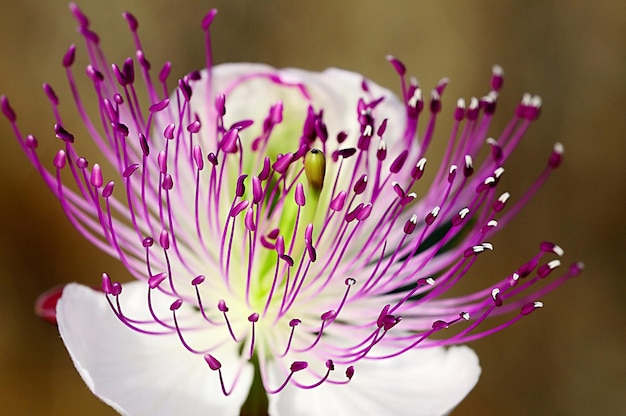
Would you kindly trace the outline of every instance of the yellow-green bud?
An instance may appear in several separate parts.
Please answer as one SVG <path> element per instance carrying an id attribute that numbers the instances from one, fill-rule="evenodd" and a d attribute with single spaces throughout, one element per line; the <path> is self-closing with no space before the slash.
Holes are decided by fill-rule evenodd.
<path id="1" fill-rule="evenodd" d="M 325 174 L 325 168 L 326 166 L 324 153 L 318 149 L 310 149 L 304 157 L 304 168 L 308 183 L 312 190 L 319 192 L 322 191 Z"/>

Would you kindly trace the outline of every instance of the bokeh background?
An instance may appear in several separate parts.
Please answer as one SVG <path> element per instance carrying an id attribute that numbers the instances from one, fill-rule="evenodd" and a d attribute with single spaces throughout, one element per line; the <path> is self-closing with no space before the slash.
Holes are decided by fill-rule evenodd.
<path id="1" fill-rule="evenodd" d="M 504 66 L 506 78 L 492 135 L 503 126 L 525 90 L 542 95 L 544 111 L 506 169 L 506 187 L 517 197 L 543 167 L 555 140 L 565 143 L 565 163 L 517 220 L 495 239 L 496 251 L 480 261 L 473 278 L 483 285 L 512 270 L 535 252 L 539 240 L 555 240 L 566 249 L 566 263 L 584 259 L 586 273 L 545 298 L 546 307 L 508 330 L 472 344 L 480 356 L 483 368 L 482 381 L 453 415 L 626 415 L 626 400 L 625 193 L 626 35 L 626 5 L 620 0 L 422 2 L 418 1 L 323 0 L 300 2 L 286 0 L 140 1 L 84 1 L 80 4 L 93 23 L 111 60 L 118 63 L 135 52 L 121 13 L 127 9 L 139 17 L 145 50 L 157 71 L 165 60 L 173 60 L 173 79 L 204 65 L 201 19 L 209 7 L 221 10 L 213 27 L 215 60 L 265 62 L 279 67 L 293 66 L 316 70 L 336 66 L 357 71 L 396 91 L 399 82 L 384 57 L 389 53 L 401 58 L 427 91 L 444 75 L 452 80 L 444 96 L 444 119 L 450 120 L 456 98 L 486 93 L 492 63 Z M 65 218 L 59 206 L 13 140 L 9 124 L 2 118 L 0 127 L 0 410 L 7 415 L 113 415 L 113 411 L 89 393 L 72 365 L 55 328 L 35 318 L 32 304 L 40 292 L 68 280 L 97 285 L 102 271 L 125 276 L 119 265 L 86 243 Z M 42 159 L 50 163 L 60 143 L 53 136 L 53 118 L 40 85 L 49 81 L 59 93 L 70 125 L 76 124 L 60 61 L 69 43 L 81 44 L 65 0 L 3 0 L 0 4 L 0 92 L 8 95 L 24 129 L 38 136 Z M 441 142 L 448 137 L 444 121 L 436 136 Z"/>

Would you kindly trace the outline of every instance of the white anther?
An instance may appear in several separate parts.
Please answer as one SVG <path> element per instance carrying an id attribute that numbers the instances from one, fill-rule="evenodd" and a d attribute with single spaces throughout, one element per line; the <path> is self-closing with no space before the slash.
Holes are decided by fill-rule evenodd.
<path id="1" fill-rule="evenodd" d="M 476 110 L 479 106 L 479 101 L 476 97 L 472 97 L 470 100 L 469 110 Z"/>
<path id="2" fill-rule="evenodd" d="M 413 107 L 417 107 L 418 102 L 422 101 L 422 93 L 420 88 L 416 88 L 412 96 L 409 100 L 408 102 L 409 106 Z"/>
<path id="3" fill-rule="evenodd" d="M 434 285 L 435 281 L 434 279 L 429 277 L 429 278 L 426 279 L 426 283 L 430 285 Z"/>
<path id="4" fill-rule="evenodd" d="M 493 183 L 495 183 L 495 178 L 490 176 L 491 177 L 487 177 L 484 181 L 484 185 L 489 185 Z"/>
<path id="5" fill-rule="evenodd" d="M 498 223 L 497 220 L 490 220 L 487 224 L 488 227 L 497 227 Z"/>
<path id="6" fill-rule="evenodd" d="M 495 301 L 497 296 L 500 292 L 500 289 L 498 288 L 494 288 L 491 293 L 491 296 L 494 301 Z"/>
<path id="7" fill-rule="evenodd" d="M 484 247 L 481 245 L 475 245 L 477 246 L 473 246 L 472 249 L 474 253 L 480 253 L 484 251 L 485 251 L 485 247 Z"/>
<path id="8" fill-rule="evenodd" d="M 419 170 L 423 171 L 425 167 L 427 160 L 426 158 L 422 158 L 417 162 L 416 166 Z"/>
<path id="9" fill-rule="evenodd" d="M 503 195 L 502 193 L 498 199 L 498 201 L 502 203 L 506 203 L 510 197 L 510 196 L 509 192 L 504 192 Z"/>
<path id="10" fill-rule="evenodd" d="M 527 93 L 524 93 L 521 102 L 521 104 L 526 106 L 529 105 L 532 97 L 531 94 Z"/>
<path id="11" fill-rule="evenodd" d="M 533 306 L 536 308 L 542 308 L 544 306 L 543 302 L 539 301 L 535 301 L 534 303 L 533 301 Z"/>
<path id="12" fill-rule="evenodd" d="M 464 320 L 469 321 L 470 319 L 470 314 L 466 312 L 461 312 L 460 315 Z"/>
<path id="13" fill-rule="evenodd" d="M 536 108 L 540 108 L 542 104 L 542 100 L 540 96 L 536 95 L 531 98 L 530 103 L 531 106 Z"/>
<path id="14" fill-rule="evenodd" d="M 378 147 L 378 150 L 386 150 L 386 142 L 382 139 L 380 139 Z"/>
<path id="15" fill-rule="evenodd" d="M 440 207 L 438 206 L 437 206 L 431 210 L 431 214 L 433 217 L 437 217 L 437 215 L 438 215 L 440 211 Z"/>
<path id="16" fill-rule="evenodd" d="M 413 214 L 415 215 L 412 215 L 409 221 L 410 222 L 414 224 L 417 224 L 417 215 Z"/>
<path id="17" fill-rule="evenodd" d="M 497 141 L 494 138 L 490 137 L 486 139 L 486 143 L 488 143 L 490 145 L 497 145 Z"/>
<path id="18" fill-rule="evenodd" d="M 372 136 L 372 133 L 373 129 L 371 125 L 367 125 L 364 130 L 363 135 L 366 136 Z"/>
<path id="19" fill-rule="evenodd" d="M 465 165 L 467 168 L 471 168 L 473 165 L 473 161 L 471 156 L 469 155 L 465 155 Z"/>
<path id="20" fill-rule="evenodd" d="M 501 77 L 504 75 L 502 67 L 499 65 L 496 64 L 492 66 L 492 73 L 494 76 L 498 76 Z"/>
<path id="21" fill-rule="evenodd" d="M 505 171 L 503 167 L 499 167 L 494 171 L 494 175 L 497 179 L 501 177 L 504 172 Z"/>
<path id="22" fill-rule="evenodd" d="M 562 143 L 558 142 L 556 143 L 555 143 L 553 148 L 555 153 L 562 154 L 564 153 L 564 147 Z"/>
<path id="23" fill-rule="evenodd" d="M 493 251 L 494 247 L 492 243 L 487 242 L 483 242 L 481 245 L 486 249 L 492 251 Z"/>
<path id="24" fill-rule="evenodd" d="M 556 259 L 547 263 L 547 266 L 552 270 L 553 270 L 561 265 L 561 264 L 560 260 Z"/>
<path id="25" fill-rule="evenodd" d="M 560 257 L 562 257 L 564 254 L 564 250 L 559 246 L 555 244 L 552 249 L 553 253 L 554 253 Z"/>
<path id="26" fill-rule="evenodd" d="M 469 208 L 465 207 L 466 208 L 461 209 L 458 214 L 461 219 L 465 218 L 466 215 L 470 212 Z"/>
<path id="27" fill-rule="evenodd" d="M 465 100 L 463 98 L 459 98 L 457 101 L 457 108 L 464 109 L 465 109 Z"/>
<path id="28" fill-rule="evenodd" d="M 449 170 L 449 174 L 453 174 L 457 169 L 457 165 L 454 165 L 454 164 L 450 166 Z"/>
<path id="29" fill-rule="evenodd" d="M 412 198 L 410 199 L 415 199 L 417 196 L 418 195 L 414 192 L 412 192 L 408 194 L 407 197 Z"/>

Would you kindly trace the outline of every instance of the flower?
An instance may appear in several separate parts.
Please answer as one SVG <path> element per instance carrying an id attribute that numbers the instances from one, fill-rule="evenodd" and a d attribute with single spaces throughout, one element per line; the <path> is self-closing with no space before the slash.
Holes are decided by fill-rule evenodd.
<path id="1" fill-rule="evenodd" d="M 525 195 L 510 207 L 508 193 L 498 191 L 503 165 L 540 111 L 540 98 L 525 94 L 507 128 L 496 138 L 486 138 L 504 76 L 498 65 L 493 69 L 490 92 L 481 99 L 458 100 L 447 150 L 426 192 L 419 197 L 412 190 L 425 179 L 426 160 L 447 79 L 438 83 L 426 104 L 416 80 L 407 79 L 405 66 L 396 58 L 388 58 L 401 80 L 401 98 L 357 74 L 336 69 L 319 73 L 254 64 L 212 64 L 209 28 L 216 12 L 211 11 L 202 22 L 207 41 L 207 68 L 182 77 L 171 95 L 168 86 L 171 65 L 166 63 L 155 79 L 137 33 L 137 19 L 125 13 L 138 52 L 120 66 L 108 64 L 85 14 L 71 4 L 89 55 L 87 70 L 100 110 L 95 120 L 89 116 L 75 82 L 73 66 L 76 48 L 71 46 L 63 59 L 74 101 L 88 132 L 106 158 L 93 165 L 78 153 L 80 145 L 58 112 L 59 100 L 51 85 L 43 85 L 56 117 L 55 134 L 62 144 L 49 171 L 36 155 L 37 138 L 23 133 L 6 96 L 0 99 L 1 106 L 27 156 L 60 201 L 71 223 L 92 243 L 120 260 L 137 281 L 122 284 L 104 273 L 100 292 L 74 283 L 65 286 L 54 316 L 63 340 L 81 376 L 96 395 L 124 415 L 270 414 L 275 415 L 362 414 L 446 414 L 473 388 L 481 371 L 475 354 L 463 344 L 504 329 L 543 305 L 536 300 L 582 270 L 576 262 L 549 284 L 535 286 L 559 266 L 563 250 L 553 243 L 543 242 L 533 258 L 484 289 L 464 295 L 451 295 L 451 289 L 469 273 L 478 256 L 494 248 L 489 239 L 518 212 L 562 161 L 563 145 L 556 144 L 544 170 Z M 487 319 L 498 314 L 506 317 L 495 326 Z M 49 313 L 50 295 L 39 304 Z M 418 122 L 426 118 L 426 128 L 418 134 Z"/>

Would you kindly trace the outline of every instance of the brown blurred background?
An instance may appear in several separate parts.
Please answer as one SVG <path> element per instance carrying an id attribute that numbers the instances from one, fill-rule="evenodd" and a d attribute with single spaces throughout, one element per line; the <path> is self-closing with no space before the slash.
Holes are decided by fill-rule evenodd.
<path id="1" fill-rule="evenodd" d="M 343 0 L 293 1 L 191 1 L 157 0 L 81 2 L 112 61 L 120 63 L 135 52 L 121 13 L 128 8 L 139 18 L 146 53 L 157 71 L 165 60 L 174 61 L 173 79 L 204 65 L 201 19 L 209 7 L 221 10 L 213 27 L 215 62 L 248 61 L 319 70 L 333 65 L 359 72 L 397 91 L 397 77 L 384 58 L 388 53 L 400 57 L 428 91 L 443 75 L 452 79 L 444 97 L 445 119 L 450 119 L 456 98 L 486 93 L 492 63 L 505 67 L 505 84 L 492 134 L 505 124 L 521 94 L 527 90 L 543 96 L 543 113 L 507 168 L 506 185 L 514 196 L 520 195 L 544 165 L 554 141 L 563 141 L 566 151 L 565 163 L 524 212 L 495 241 L 496 251 L 480 261 L 474 278 L 483 285 L 512 270 L 535 252 L 539 240 L 558 241 L 566 250 L 566 263 L 581 259 L 587 264 L 585 273 L 545 299 L 546 307 L 509 330 L 471 344 L 479 353 L 483 368 L 482 381 L 453 415 L 626 415 L 625 277 L 624 254 L 626 247 L 624 157 L 626 150 L 624 131 L 626 107 L 626 7 L 621 0 L 576 1 L 499 1 L 447 2 Z M 70 226 L 59 206 L 14 142 L 7 121 L 0 121 L 0 266 L 2 331 L 0 337 L 0 410 L 6 415 L 110 415 L 114 412 L 91 395 L 75 371 L 55 329 L 33 316 L 33 302 L 39 293 L 57 284 L 73 280 L 96 285 L 103 270 L 123 279 L 125 273 L 114 261 L 95 250 Z M 60 61 L 69 43 L 81 44 L 65 0 L 3 0 L 0 4 L 0 92 L 9 95 L 24 130 L 38 135 L 42 159 L 49 164 L 60 143 L 52 135 L 53 118 L 40 85 L 48 81 L 57 89 L 69 120 L 73 115 Z M 443 126 L 436 137 L 443 142 L 448 133 Z"/>

